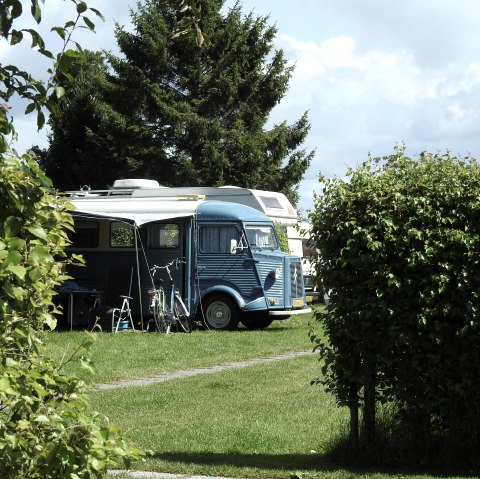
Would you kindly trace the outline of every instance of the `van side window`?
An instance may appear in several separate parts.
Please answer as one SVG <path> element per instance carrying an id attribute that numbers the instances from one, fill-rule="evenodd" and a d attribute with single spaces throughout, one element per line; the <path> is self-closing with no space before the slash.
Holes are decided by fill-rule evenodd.
<path id="1" fill-rule="evenodd" d="M 231 240 L 234 239 L 238 242 L 240 241 L 240 233 L 238 228 L 233 225 L 211 225 L 207 226 L 201 226 L 199 233 L 199 241 L 200 251 L 203 253 L 221 253 L 230 254 L 230 250 Z"/>
<path id="2" fill-rule="evenodd" d="M 120 222 L 112 222 L 110 232 L 110 247 L 123 247 L 125 248 L 134 247 L 134 230 L 132 226 L 128 224 Z"/>
<path id="3" fill-rule="evenodd" d="M 69 232 L 69 238 L 72 242 L 70 247 L 75 248 L 94 248 L 98 247 L 99 243 L 99 223 L 96 221 L 75 221 L 74 226 L 74 232 Z"/>
<path id="4" fill-rule="evenodd" d="M 154 248 L 177 248 L 179 245 L 179 225 L 174 223 L 159 223 L 155 224 L 147 224 L 147 247 Z"/>

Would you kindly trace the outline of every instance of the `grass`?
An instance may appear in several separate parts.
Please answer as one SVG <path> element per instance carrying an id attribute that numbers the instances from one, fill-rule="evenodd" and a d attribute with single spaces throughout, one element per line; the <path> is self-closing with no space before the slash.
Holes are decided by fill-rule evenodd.
<path id="1" fill-rule="evenodd" d="M 95 392 L 91 394 L 92 408 L 104 414 L 130 436 L 134 444 L 151 452 L 144 462 L 135 463 L 134 468 L 139 470 L 248 478 L 355 479 L 401 479 L 433 479 L 440 476 L 428 474 L 424 471 L 350 467 L 330 460 L 330 453 L 338 444 L 346 427 L 348 410 L 337 407 L 333 396 L 326 394 L 320 386 L 311 386 L 310 381 L 319 375 L 320 367 L 316 354 L 296 358 L 138 387 Z M 240 330 L 233 332 L 196 331 L 190 335 L 180 334 L 166 336 L 154 333 L 98 334 L 92 352 L 97 367 L 94 382 L 106 382 L 121 379 L 144 377 L 171 371 L 212 365 L 287 352 L 312 349 L 307 334 L 312 318 L 308 315 L 275 324 L 263 331 Z M 49 354 L 58 359 L 85 335 L 78 332 L 47 333 L 46 343 Z M 80 373 L 78 366 L 69 365 L 71 372 Z M 116 477 L 128 478 L 127 474 Z"/>
<path id="2" fill-rule="evenodd" d="M 136 468 L 163 472 L 250 477 L 287 477 L 298 471 L 313 473 L 322 461 L 322 456 L 337 424 L 345 419 L 345 411 L 336 408 L 332 397 L 328 397 L 317 387 L 310 386 L 310 379 L 317 373 L 318 363 L 313 356 L 254 366 L 239 370 L 231 370 L 202 377 L 198 376 L 145 387 L 106 391 L 93 395 L 93 407 L 109 416 L 111 420 L 129 434 L 137 445 L 153 453 L 144 463 L 136 464 Z"/>
<path id="3" fill-rule="evenodd" d="M 269 328 L 259 331 L 240 329 L 230 332 L 205 331 L 197 330 L 190 334 L 172 334 L 168 336 L 158 333 L 97 333 L 91 352 L 91 357 L 97 371 L 92 380 L 99 383 L 150 376 L 176 370 L 210 366 L 223 363 L 261 357 L 286 352 L 308 350 L 312 348 L 308 335 L 308 325 L 312 320 L 310 314 L 300 317 L 292 317 L 288 320 L 274 322 Z M 71 332 L 48 332 L 46 338 L 47 354 L 60 361 L 63 357 L 67 357 L 85 337 L 85 333 L 77 331 Z M 86 378 L 88 373 L 75 362 L 71 362 L 65 368 L 66 372 Z"/>
<path id="4" fill-rule="evenodd" d="M 93 395 L 93 408 L 109 415 L 112 421 L 126 431 L 137 445 L 152 452 L 144 462 L 135 464 L 134 469 L 175 473 L 250 478 L 352 479 L 377 478 L 400 479 L 407 475 L 412 479 L 441 477 L 413 471 L 397 471 L 335 464 L 329 461 L 329 450 L 337 442 L 341 428 L 347 422 L 347 410 L 336 407 L 334 399 L 319 387 L 310 385 L 310 379 L 318 373 L 318 364 L 315 358 L 308 356 L 208 375 L 177 380 L 145 387 L 106 391 Z"/>

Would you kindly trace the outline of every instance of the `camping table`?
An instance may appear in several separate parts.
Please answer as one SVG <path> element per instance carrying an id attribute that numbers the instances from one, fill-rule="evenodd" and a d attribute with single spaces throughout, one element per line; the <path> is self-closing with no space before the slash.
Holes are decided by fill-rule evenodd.
<path id="1" fill-rule="evenodd" d="M 73 330 L 74 306 L 74 297 L 90 297 L 95 300 L 101 297 L 102 292 L 97 290 L 83 289 L 76 290 L 62 291 L 63 294 L 67 294 L 69 298 L 68 317 L 68 322 L 70 326 L 70 330 Z"/>

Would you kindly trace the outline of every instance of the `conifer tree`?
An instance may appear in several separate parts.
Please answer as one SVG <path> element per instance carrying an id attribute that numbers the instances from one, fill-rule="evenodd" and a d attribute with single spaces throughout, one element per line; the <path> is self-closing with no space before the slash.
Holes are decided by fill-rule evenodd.
<path id="1" fill-rule="evenodd" d="M 213 186 L 232 185 L 285 192 L 294 203 L 298 200 L 297 189 L 314 154 L 301 148 L 310 127 L 306 113 L 291 125 L 284 122 L 267 128 L 270 113 L 286 93 L 292 72 L 282 51 L 274 49 L 275 27 L 269 26 L 267 17 L 258 17 L 251 13 L 245 16 L 238 3 L 227 12 L 222 12 L 223 0 L 201 0 L 201 30 L 211 42 L 199 49 L 192 35 L 180 42 L 171 40 L 178 17 L 175 11 L 159 0 L 141 2 L 132 14 L 133 32 L 117 26 L 116 37 L 122 56 L 92 54 L 94 61 L 77 65 L 79 74 L 65 81 L 75 93 L 66 95 L 60 113 L 51 118 L 51 144 L 43 159 L 47 171 L 59 189 L 68 189 L 86 183 L 93 187 L 105 187 L 120 177 L 145 177 L 156 179 L 165 186 Z"/>

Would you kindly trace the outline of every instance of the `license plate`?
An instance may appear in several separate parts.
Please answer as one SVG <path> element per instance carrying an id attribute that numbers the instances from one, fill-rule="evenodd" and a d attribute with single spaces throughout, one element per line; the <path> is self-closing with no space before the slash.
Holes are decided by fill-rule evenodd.
<path id="1" fill-rule="evenodd" d="M 293 307 L 299 307 L 304 306 L 304 303 L 303 299 L 293 299 L 292 303 Z"/>
<path id="2" fill-rule="evenodd" d="M 312 302 L 313 300 L 313 296 L 306 296 L 306 299 L 307 303 Z"/>

